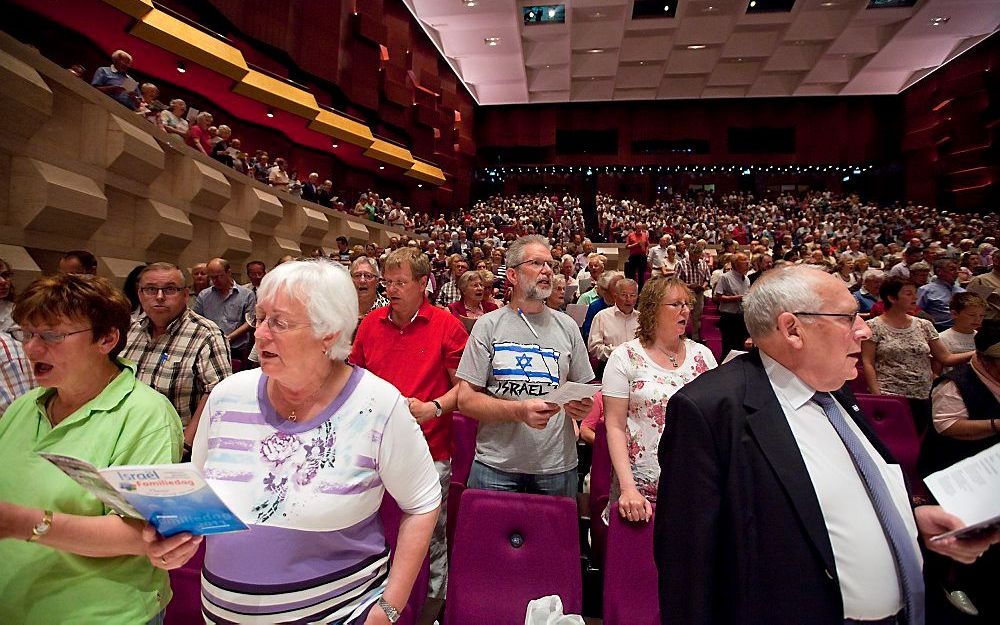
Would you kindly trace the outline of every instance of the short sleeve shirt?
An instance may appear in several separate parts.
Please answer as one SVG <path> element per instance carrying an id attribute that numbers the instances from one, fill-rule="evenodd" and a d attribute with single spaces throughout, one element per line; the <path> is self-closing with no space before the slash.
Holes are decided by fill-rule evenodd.
<path id="1" fill-rule="evenodd" d="M 194 311 L 214 322 L 226 337 L 246 322 L 246 315 L 254 310 L 256 306 L 256 298 L 253 292 L 241 286 L 234 284 L 229 294 L 224 298 L 218 290 L 213 286 L 202 291 L 197 296 L 194 307 Z M 247 332 L 232 342 L 231 348 L 240 348 L 247 345 L 252 333 Z"/>
<path id="2" fill-rule="evenodd" d="M 594 378 L 587 351 L 578 327 L 568 315 L 547 309 L 522 316 L 508 305 L 480 317 L 474 326 L 458 369 L 457 376 L 475 386 L 484 388 L 487 394 L 501 399 L 524 400 L 539 397 L 554 390 L 567 381 L 586 383 Z M 477 436 L 476 461 L 504 472 L 541 475 L 564 472 L 574 468 L 577 464 L 575 431 L 570 421 L 561 410 L 551 418 L 544 429 L 538 430 L 520 422 L 480 422 Z"/>
<path id="3" fill-rule="evenodd" d="M 920 318 L 912 317 L 909 327 L 905 329 L 897 329 L 886 324 L 880 316 L 868 321 L 872 334 L 871 340 L 876 348 L 874 364 L 879 387 L 882 392 L 918 399 L 929 399 L 933 378 L 929 341 L 940 339 L 938 333 L 931 322 Z"/>

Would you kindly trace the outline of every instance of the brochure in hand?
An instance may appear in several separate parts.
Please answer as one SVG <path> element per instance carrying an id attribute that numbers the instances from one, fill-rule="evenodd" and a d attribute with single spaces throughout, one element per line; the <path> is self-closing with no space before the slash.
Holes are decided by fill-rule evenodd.
<path id="1" fill-rule="evenodd" d="M 100 469 L 80 459 L 56 454 L 40 453 L 42 457 L 52 463 L 96 497 L 122 516 L 146 520 L 164 537 L 183 532 L 199 535 L 204 535 L 240 531 L 249 529 L 221 500 L 191 463 L 136 466 L 118 466 Z"/>

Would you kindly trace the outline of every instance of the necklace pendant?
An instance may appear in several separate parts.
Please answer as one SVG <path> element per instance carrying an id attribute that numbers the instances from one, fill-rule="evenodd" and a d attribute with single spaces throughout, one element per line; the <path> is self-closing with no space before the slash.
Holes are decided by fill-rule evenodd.
<path id="1" fill-rule="evenodd" d="M 287 418 L 288 421 L 295 422 L 297 418 L 294 409 L 289 415 Z"/>

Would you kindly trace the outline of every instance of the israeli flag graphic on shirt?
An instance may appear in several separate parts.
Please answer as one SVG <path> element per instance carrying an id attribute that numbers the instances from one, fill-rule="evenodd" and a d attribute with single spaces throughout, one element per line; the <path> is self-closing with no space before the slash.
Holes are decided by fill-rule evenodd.
<path id="1" fill-rule="evenodd" d="M 559 360 L 560 354 L 557 350 L 541 347 L 536 344 L 523 344 L 508 342 L 494 343 L 493 372 L 493 377 L 499 381 L 513 381 L 543 383 L 559 386 Z"/>

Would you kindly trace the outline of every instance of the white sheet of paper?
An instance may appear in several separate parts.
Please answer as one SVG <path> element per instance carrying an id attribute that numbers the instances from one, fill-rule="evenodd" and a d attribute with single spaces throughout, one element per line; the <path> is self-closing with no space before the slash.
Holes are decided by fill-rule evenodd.
<path id="1" fill-rule="evenodd" d="M 563 405 L 571 401 L 581 400 L 592 397 L 601 390 L 601 386 L 596 384 L 585 384 L 574 382 L 564 382 L 557 389 L 549 393 L 538 398 L 550 403 L 558 405 Z"/>
<path id="2" fill-rule="evenodd" d="M 960 518 L 969 526 L 986 526 L 1000 523 L 1000 442 L 979 453 L 963 460 L 947 468 L 927 476 L 924 481 L 940 505 L 948 512 Z M 959 534 L 964 530 L 957 530 L 940 536 Z"/>
<path id="3" fill-rule="evenodd" d="M 566 313 L 577 323 L 578 327 L 582 327 L 586 319 L 587 310 L 590 307 L 586 304 L 577 304 L 568 304 L 566 308 Z"/>
<path id="4" fill-rule="evenodd" d="M 136 90 L 138 86 L 138 82 L 134 79 L 130 77 L 127 77 L 122 81 L 121 86 L 126 93 L 131 93 Z"/>
<path id="5" fill-rule="evenodd" d="M 721 364 L 727 363 L 735 358 L 741 355 L 749 352 L 737 350 L 731 350 Z"/>

